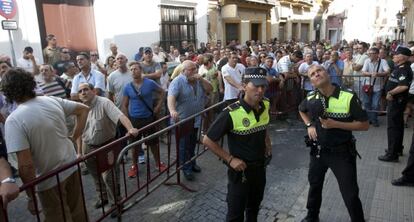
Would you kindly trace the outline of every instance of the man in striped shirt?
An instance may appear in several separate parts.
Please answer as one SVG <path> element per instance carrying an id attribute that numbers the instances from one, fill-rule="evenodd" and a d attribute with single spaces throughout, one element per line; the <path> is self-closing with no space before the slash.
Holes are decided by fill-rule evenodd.
<path id="1" fill-rule="evenodd" d="M 51 66 L 47 64 L 44 64 L 40 66 L 40 73 L 42 76 L 44 81 L 43 82 L 39 84 L 39 86 L 42 90 L 45 96 L 54 96 L 62 98 L 67 98 L 67 94 L 66 92 L 67 90 L 65 86 L 65 80 L 60 79 L 59 77 L 55 75 Z"/>

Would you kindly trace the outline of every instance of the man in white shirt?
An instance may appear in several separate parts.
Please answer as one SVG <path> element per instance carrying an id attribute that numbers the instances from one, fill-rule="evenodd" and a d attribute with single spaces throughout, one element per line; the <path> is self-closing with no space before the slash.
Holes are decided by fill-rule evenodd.
<path id="1" fill-rule="evenodd" d="M 361 76 L 362 74 L 361 69 L 362 69 L 365 62 L 369 57 L 366 53 L 368 47 L 366 43 L 362 42 L 357 45 L 356 50 L 357 48 L 357 54 L 354 55 L 353 61 L 352 68 L 354 71 L 353 75 Z M 360 98 L 362 92 L 361 91 L 360 93 L 363 82 L 363 78 L 361 77 L 355 77 L 354 80 L 354 90 Z"/>
<path id="2" fill-rule="evenodd" d="M 39 72 L 38 63 L 38 59 L 34 57 L 33 52 L 33 48 L 29 46 L 25 47 L 23 52 L 23 56 L 17 60 L 17 67 L 23 68 L 25 70 L 33 74 L 33 75 L 37 75 Z"/>
<path id="3" fill-rule="evenodd" d="M 365 110 L 367 110 L 368 117 L 369 121 L 374 127 L 378 127 L 379 125 L 376 111 L 380 110 L 379 109 L 379 103 L 381 96 L 381 91 L 384 85 L 385 81 L 385 77 L 390 73 L 390 69 L 386 60 L 379 58 L 379 48 L 372 48 L 368 50 L 369 59 L 365 60 L 363 67 L 361 71 L 364 76 L 362 83 L 364 85 L 372 85 L 372 93 L 367 94 L 367 93 L 361 90 L 361 96 Z"/>
<path id="4" fill-rule="evenodd" d="M 104 95 L 105 89 L 105 78 L 103 74 L 102 73 L 91 68 L 91 64 L 89 55 L 85 52 L 81 52 L 76 58 L 79 68 L 82 71 L 74 77 L 72 82 L 71 95 L 71 99 L 74 100 L 78 100 L 78 88 L 80 83 L 90 83 L 94 85 L 97 95 L 102 96 Z"/>
<path id="5" fill-rule="evenodd" d="M 227 64 L 223 66 L 222 70 L 221 70 L 223 78 L 224 84 L 224 101 L 229 105 L 237 101 L 240 93 L 243 89 L 241 82 L 242 81 L 242 77 L 245 71 L 245 67 L 242 63 L 238 63 L 238 56 L 236 52 L 231 52 L 230 57 Z"/>

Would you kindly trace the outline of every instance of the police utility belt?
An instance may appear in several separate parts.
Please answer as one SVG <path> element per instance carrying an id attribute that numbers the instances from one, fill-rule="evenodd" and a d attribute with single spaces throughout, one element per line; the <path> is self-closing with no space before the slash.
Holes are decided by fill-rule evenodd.
<path id="1" fill-rule="evenodd" d="M 315 158 L 320 158 L 321 153 L 338 153 L 349 152 L 354 156 L 358 156 L 361 160 L 361 157 L 356 148 L 356 140 L 354 137 L 350 140 L 344 143 L 338 145 L 332 146 L 325 146 L 321 145 L 316 141 L 310 140 L 309 136 L 305 135 L 305 143 L 307 147 L 310 147 L 310 155 L 315 156 L 317 157 Z"/>

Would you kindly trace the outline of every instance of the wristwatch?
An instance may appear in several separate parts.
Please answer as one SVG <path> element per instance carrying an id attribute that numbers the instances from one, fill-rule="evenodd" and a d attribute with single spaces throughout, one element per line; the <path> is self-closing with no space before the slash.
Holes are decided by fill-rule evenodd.
<path id="1" fill-rule="evenodd" d="M 312 122 L 309 122 L 305 124 L 307 128 L 312 126 Z"/>
<path id="2" fill-rule="evenodd" d="M 16 183 L 16 180 L 15 179 L 11 177 L 9 177 L 5 178 L 5 179 L 1 181 L 1 184 L 6 183 Z"/>

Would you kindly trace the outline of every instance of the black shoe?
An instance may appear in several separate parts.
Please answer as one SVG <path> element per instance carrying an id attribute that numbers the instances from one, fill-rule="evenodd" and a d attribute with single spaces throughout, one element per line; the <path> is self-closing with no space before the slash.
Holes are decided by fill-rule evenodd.
<path id="1" fill-rule="evenodd" d="M 96 201 L 94 205 L 95 209 L 98 209 L 108 204 L 108 200 L 102 200 L 100 199 Z"/>
<path id="2" fill-rule="evenodd" d="M 385 155 L 380 156 L 379 155 L 378 160 L 386 162 L 398 162 L 398 156 L 393 156 L 389 154 L 385 154 Z"/>
<path id="3" fill-rule="evenodd" d="M 192 167 L 192 171 L 196 173 L 200 173 L 201 172 L 201 168 L 197 165 L 195 165 Z"/>
<path id="4" fill-rule="evenodd" d="M 403 177 L 400 177 L 400 178 L 392 180 L 391 183 L 392 185 L 397 186 L 414 186 L 414 182 L 413 181 L 409 181 Z"/>
<path id="5" fill-rule="evenodd" d="M 300 221 L 302 222 L 319 222 L 319 218 L 317 217 L 315 218 L 307 216 L 306 218 L 305 216 L 305 218 Z"/>
<path id="6" fill-rule="evenodd" d="M 187 179 L 185 180 L 192 181 L 195 179 L 193 174 L 191 173 L 187 173 L 185 172 L 183 173 L 185 178 Z"/>
<path id="7" fill-rule="evenodd" d="M 379 127 L 380 126 L 378 122 L 374 122 L 372 125 L 375 127 Z"/>

